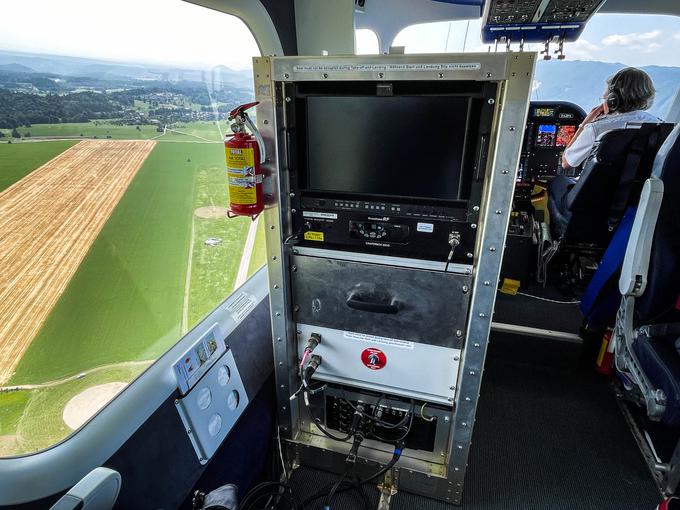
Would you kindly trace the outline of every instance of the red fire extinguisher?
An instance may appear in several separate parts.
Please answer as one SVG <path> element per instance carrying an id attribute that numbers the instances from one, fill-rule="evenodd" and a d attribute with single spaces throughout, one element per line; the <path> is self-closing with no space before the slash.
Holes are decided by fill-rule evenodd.
<path id="1" fill-rule="evenodd" d="M 254 220 L 264 209 L 263 188 L 262 190 L 263 175 L 261 164 L 265 159 L 265 152 L 263 139 L 246 111 L 259 103 L 253 102 L 239 106 L 230 112 L 228 120 L 233 121 L 231 128 L 234 134 L 225 136 L 225 145 L 227 172 L 230 203 L 228 217 L 247 216 Z M 246 126 L 250 130 L 250 134 L 246 130 Z"/>

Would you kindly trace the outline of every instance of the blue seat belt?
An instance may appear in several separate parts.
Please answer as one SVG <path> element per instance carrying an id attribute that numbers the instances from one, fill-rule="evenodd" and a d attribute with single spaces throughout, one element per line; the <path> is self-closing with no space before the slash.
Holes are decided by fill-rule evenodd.
<path id="1" fill-rule="evenodd" d="M 612 277 L 618 273 L 622 266 L 629 238 L 631 233 L 637 207 L 628 207 L 615 232 L 595 273 L 582 298 L 580 308 L 588 323 L 598 323 L 608 320 L 613 317 L 620 302 L 620 297 L 617 286 L 615 291 L 601 297 L 603 290 Z"/>

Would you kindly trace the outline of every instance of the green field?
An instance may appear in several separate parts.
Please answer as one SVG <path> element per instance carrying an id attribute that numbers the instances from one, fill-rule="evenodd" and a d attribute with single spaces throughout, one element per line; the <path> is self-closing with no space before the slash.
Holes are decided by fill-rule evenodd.
<path id="1" fill-rule="evenodd" d="M 5 189 L 28 174 L 35 169 L 56 156 L 68 148 L 74 145 L 77 141 L 50 141 L 37 144 L 25 144 L 21 143 L 5 144 L 0 143 L 0 191 Z"/>
<path id="2" fill-rule="evenodd" d="M 262 267 L 266 262 L 266 250 L 265 239 L 264 218 L 261 217 L 258 224 L 257 231 L 252 254 L 248 271 L 248 276 L 250 276 Z"/>
<path id="3" fill-rule="evenodd" d="M 93 385 L 114 382 L 126 382 L 134 380 L 148 365 L 137 365 L 135 366 L 104 369 L 88 376 L 48 387 L 32 390 L 25 390 L 0 394 L 0 412 L 7 410 L 9 420 L 0 427 L 0 456 L 34 452 L 49 447 L 69 435 L 72 430 L 64 423 L 62 415 L 64 408 L 70 399 Z"/>
<path id="4" fill-rule="evenodd" d="M 224 166 L 224 149 L 220 143 L 158 143 L 132 182 L 38 334 L 23 357 L 8 385 L 39 384 L 57 380 L 56 385 L 44 388 L 0 393 L 0 454 L 35 451 L 62 439 L 70 432 L 60 416 L 66 401 L 87 387 L 112 381 L 130 381 L 142 368 L 129 369 L 116 364 L 156 359 L 181 337 L 182 318 L 186 316 L 188 329 L 211 311 L 232 292 L 249 224 L 249 219 L 199 218 L 193 215 L 195 208 L 213 205 L 225 207 L 228 199 Z M 76 142 L 38 142 L 34 143 L 0 144 L 0 160 L 12 161 L 13 169 L 21 167 L 25 174 Z M 261 221 L 249 269 L 250 274 L 264 263 L 264 233 Z M 187 268 L 193 226 L 191 283 L 186 298 Z M 219 237 L 223 243 L 213 247 L 204 244 L 207 237 Z M 80 373 L 87 373 L 82 379 L 57 382 Z M 22 176 L 14 169 L 15 180 Z"/>
<path id="5" fill-rule="evenodd" d="M 194 217 L 194 237 L 191 281 L 189 299 L 190 306 L 188 320 L 189 328 L 198 322 L 210 312 L 232 292 L 250 222 L 249 218 L 204 218 Z M 194 203 L 195 208 L 210 206 L 227 207 L 228 201 L 224 165 L 221 161 L 223 150 L 221 145 L 207 145 L 216 155 L 216 164 L 202 168 L 197 174 L 195 182 Z M 205 240 L 212 237 L 222 239 L 221 245 L 213 246 L 206 245 Z"/>
<path id="6" fill-rule="evenodd" d="M 96 122 L 52 124 L 35 124 L 30 127 L 20 127 L 16 129 L 23 137 L 26 133 L 30 133 L 30 137 L 23 138 L 22 141 L 29 141 L 44 137 L 58 138 L 63 137 L 76 137 L 106 139 L 124 139 L 128 140 L 147 139 L 156 139 L 160 141 L 222 141 L 223 137 L 216 122 L 202 121 L 175 124 L 169 125 L 167 133 L 158 132 L 155 125 L 133 126 L 124 126 L 112 124 L 104 120 Z M 0 129 L 7 137 L 0 140 L 10 140 L 11 129 Z M 221 126 L 223 133 L 228 129 L 226 123 L 222 121 Z"/>

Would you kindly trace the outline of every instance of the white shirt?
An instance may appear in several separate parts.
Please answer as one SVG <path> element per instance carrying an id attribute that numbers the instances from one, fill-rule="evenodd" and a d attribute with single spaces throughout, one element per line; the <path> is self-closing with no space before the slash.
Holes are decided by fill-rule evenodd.
<path id="1" fill-rule="evenodd" d="M 571 146 L 565 150 L 564 156 L 568 164 L 572 167 L 578 167 L 588 157 L 595 142 L 599 137 L 608 132 L 617 129 L 625 129 L 629 123 L 635 124 L 644 123 L 656 123 L 662 121 L 646 111 L 640 110 L 630 112 L 622 113 L 615 113 L 601 117 L 593 122 L 585 125 L 581 133 Z"/>

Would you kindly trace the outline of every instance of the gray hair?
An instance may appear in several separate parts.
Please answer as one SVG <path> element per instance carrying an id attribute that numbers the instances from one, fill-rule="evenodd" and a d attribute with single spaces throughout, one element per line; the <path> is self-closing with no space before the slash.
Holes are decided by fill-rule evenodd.
<path id="1" fill-rule="evenodd" d="M 650 76 L 644 71 L 633 67 L 629 67 L 621 70 L 607 80 L 608 91 L 618 94 L 619 98 L 619 104 L 617 111 L 624 113 L 636 110 L 647 110 L 652 106 L 656 91 Z"/>

